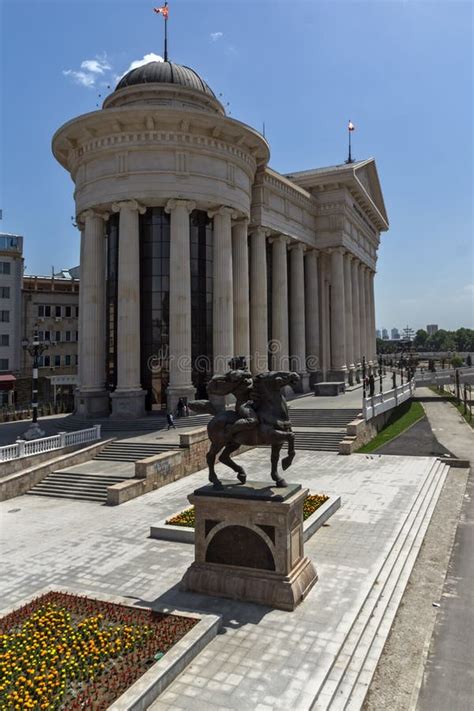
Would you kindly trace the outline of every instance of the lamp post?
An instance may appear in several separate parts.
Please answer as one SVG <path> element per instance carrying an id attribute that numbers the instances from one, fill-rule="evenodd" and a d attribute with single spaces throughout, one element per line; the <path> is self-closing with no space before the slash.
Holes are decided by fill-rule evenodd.
<path id="1" fill-rule="evenodd" d="M 35 324 L 33 338 L 30 342 L 27 338 L 22 340 L 21 344 L 24 350 L 28 352 L 33 357 L 32 392 L 32 409 L 33 415 L 31 424 L 27 430 L 23 435 L 23 438 L 29 440 L 40 438 L 44 436 L 45 432 L 40 429 L 38 422 L 38 376 L 39 356 L 50 346 L 49 342 L 44 341 L 40 343 L 37 326 Z"/>
<path id="2" fill-rule="evenodd" d="M 366 395 L 366 360 L 364 355 L 362 358 L 362 372 L 363 392 L 363 398 L 365 401 Z"/>
<path id="3" fill-rule="evenodd" d="M 382 370 L 383 364 L 383 360 L 382 355 L 379 355 L 379 382 L 380 394 L 382 394 L 383 390 L 383 368 Z"/>

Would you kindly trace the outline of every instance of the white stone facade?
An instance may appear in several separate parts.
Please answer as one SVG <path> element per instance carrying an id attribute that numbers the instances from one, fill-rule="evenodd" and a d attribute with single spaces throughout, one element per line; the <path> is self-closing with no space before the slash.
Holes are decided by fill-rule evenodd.
<path id="1" fill-rule="evenodd" d="M 144 412 L 143 361 L 141 355 L 143 304 L 140 246 L 143 214 L 158 207 L 169 222 L 169 286 L 166 317 L 169 364 L 166 405 L 173 409 L 179 397 L 194 398 L 192 332 L 193 281 L 191 276 L 190 229 L 193 215 L 206 213 L 212 232 L 212 372 L 223 372 L 232 356 L 246 356 L 254 373 L 272 368 L 297 370 L 302 376 L 303 389 L 308 389 L 310 380 L 326 378 L 356 379 L 363 355 L 369 364 L 375 357 L 375 319 L 373 285 L 380 232 L 389 228 L 374 159 L 283 176 L 268 167 L 270 152 L 267 142 L 257 131 L 225 115 L 223 107 L 211 93 L 175 83 L 150 82 L 123 86 L 107 97 L 101 110 L 78 117 L 61 127 L 53 138 L 53 154 L 69 172 L 75 184 L 75 199 L 81 238 L 80 338 L 78 410 L 91 417 L 108 411 L 111 398 L 113 416 L 136 416 Z M 106 389 L 106 360 L 111 338 L 106 319 L 107 259 L 107 221 L 118 214 L 118 267 L 114 341 L 115 357 L 113 393 Z"/>

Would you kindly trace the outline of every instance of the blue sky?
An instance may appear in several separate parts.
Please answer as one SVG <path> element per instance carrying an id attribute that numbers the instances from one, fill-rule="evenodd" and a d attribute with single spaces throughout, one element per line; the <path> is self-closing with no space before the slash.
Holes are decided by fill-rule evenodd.
<path id="1" fill-rule="evenodd" d="M 340 163 L 346 158 L 347 119 L 354 121 L 353 152 L 357 159 L 375 156 L 391 225 L 390 231 L 382 236 L 376 283 L 377 327 L 424 327 L 430 322 L 449 329 L 473 325 L 473 89 L 473 3 L 454 0 L 326 0 L 170 0 L 169 59 L 194 67 L 222 98 L 232 116 L 261 130 L 264 121 L 271 148 L 271 166 L 281 173 Z M 108 92 L 106 85 L 149 52 L 162 53 L 163 19 L 152 12 L 153 0 L 55 0 L 1 0 L 1 99 L 2 105 L 1 184 L 2 230 L 25 235 L 25 263 L 29 273 L 45 273 L 78 263 L 79 237 L 71 223 L 74 207 L 70 177 L 51 157 L 51 136 L 60 125 L 76 115 L 94 110 Z"/>

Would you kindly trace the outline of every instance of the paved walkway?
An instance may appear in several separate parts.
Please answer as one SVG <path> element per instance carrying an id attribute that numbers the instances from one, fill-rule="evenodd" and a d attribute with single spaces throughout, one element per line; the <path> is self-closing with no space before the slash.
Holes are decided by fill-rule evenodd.
<path id="1" fill-rule="evenodd" d="M 417 708 L 420 711 L 444 711 L 449 708 L 455 711 L 466 711 L 472 708 L 474 696 L 474 558 L 474 511 L 473 500 L 474 432 L 452 405 L 440 399 L 423 403 L 431 427 L 438 440 L 459 458 L 470 460 L 471 469 L 452 554 L 443 591 L 439 615 L 432 638 Z M 418 388 L 416 394 L 420 397 L 434 395 L 428 388 Z"/>
<path id="2" fill-rule="evenodd" d="M 304 603 L 292 614 L 248 604 L 179 592 L 179 581 L 194 557 L 191 545 L 148 539 L 150 525 L 187 505 L 186 495 L 207 478 L 203 471 L 118 507 L 110 508 L 91 503 L 26 496 L 0 503 L 2 576 L 0 582 L 2 604 L 5 608 L 48 585 L 90 594 L 97 592 L 126 596 L 138 604 L 155 604 L 173 608 L 215 611 L 223 616 L 223 630 L 152 707 L 154 711 L 206 709 L 214 711 L 271 711 L 292 708 L 298 711 L 308 711 L 364 601 L 376 589 L 376 579 L 417 497 L 434 460 L 430 458 L 339 456 L 331 454 L 300 452 L 291 470 L 292 477 L 314 492 L 342 495 L 343 505 L 331 520 L 306 544 L 305 551 L 315 562 L 320 578 Z M 268 480 L 268 452 L 254 449 L 238 458 L 252 471 L 252 479 Z"/>

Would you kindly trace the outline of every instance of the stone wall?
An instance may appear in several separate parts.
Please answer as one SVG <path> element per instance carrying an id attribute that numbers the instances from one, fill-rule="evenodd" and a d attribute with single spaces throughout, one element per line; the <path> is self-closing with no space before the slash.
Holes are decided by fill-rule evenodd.
<path id="1" fill-rule="evenodd" d="M 363 419 L 355 419 L 347 425 L 346 435 L 343 440 L 339 443 L 339 454 L 343 454 L 347 455 L 351 454 L 370 441 L 376 436 L 385 425 L 393 411 L 391 410 L 377 415 L 367 422 Z"/>

